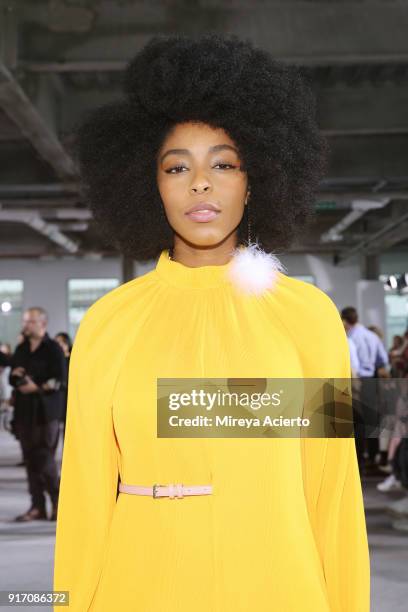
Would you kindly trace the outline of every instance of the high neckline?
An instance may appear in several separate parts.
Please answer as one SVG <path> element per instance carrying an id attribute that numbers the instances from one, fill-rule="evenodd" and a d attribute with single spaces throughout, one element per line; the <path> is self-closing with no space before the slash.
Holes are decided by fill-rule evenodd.
<path id="1" fill-rule="evenodd" d="M 219 265 L 208 265 L 196 267 L 191 267 L 176 261 L 169 259 L 169 250 L 166 249 L 161 252 L 155 269 L 160 278 L 171 285 L 183 288 L 212 288 L 225 286 L 230 283 L 227 274 L 228 269 L 231 263 L 232 259 L 225 264 Z"/>

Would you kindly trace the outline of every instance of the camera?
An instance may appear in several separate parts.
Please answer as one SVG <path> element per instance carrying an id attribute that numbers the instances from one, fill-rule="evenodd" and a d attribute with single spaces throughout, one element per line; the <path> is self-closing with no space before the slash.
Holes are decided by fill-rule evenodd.
<path id="1" fill-rule="evenodd" d="M 27 384 L 28 380 L 26 376 L 24 375 L 17 376 L 16 374 L 15 379 L 14 387 L 18 388 L 23 385 Z"/>

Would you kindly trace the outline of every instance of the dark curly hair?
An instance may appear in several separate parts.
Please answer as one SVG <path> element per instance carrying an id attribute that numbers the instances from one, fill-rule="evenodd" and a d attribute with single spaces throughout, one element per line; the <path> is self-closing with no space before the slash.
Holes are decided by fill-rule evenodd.
<path id="1" fill-rule="evenodd" d="M 156 155 L 168 132 L 175 124 L 190 121 L 200 121 L 217 128 L 223 128 L 238 147 L 251 190 L 249 211 L 252 235 L 266 251 L 278 252 L 287 248 L 313 217 L 314 193 L 326 167 L 326 144 L 317 127 L 315 115 L 315 100 L 310 86 L 296 68 L 273 60 L 267 52 L 233 35 L 208 33 L 196 39 L 180 35 L 154 36 L 129 63 L 124 75 L 124 96 L 118 100 L 93 110 L 81 120 L 74 132 L 74 151 L 81 175 L 83 193 L 105 238 L 125 255 L 140 260 L 156 258 L 163 249 L 173 247 L 173 231 L 166 218 L 156 180 Z M 238 228 L 238 242 L 244 243 L 247 233 L 247 214 L 246 210 Z"/>

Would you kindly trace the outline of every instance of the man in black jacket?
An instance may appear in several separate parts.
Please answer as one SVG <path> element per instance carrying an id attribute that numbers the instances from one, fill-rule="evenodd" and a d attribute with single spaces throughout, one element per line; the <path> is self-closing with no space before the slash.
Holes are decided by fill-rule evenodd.
<path id="1" fill-rule="evenodd" d="M 49 337 L 47 330 L 47 313 L 43 308 L 35 307 L 26 310 L 23 315 L 22 330 L 24 341 L 18 345 L 11 359 L 10 384 L 16 389 L 14 409 L 14 427 L 22 448 L 26 466 L 31 503 L 29 510 L 15 518 L 16 522 L 47 519 L 46 508 L 45 491 L 49 494 L 52 504 L 51 520 L 56 520 L 59 489 L 59 474 L 53 451 L 59 435 L 59 426 L 64 400 L 62 389 L 67 377 L 64 355 L 58 343 Z"/>

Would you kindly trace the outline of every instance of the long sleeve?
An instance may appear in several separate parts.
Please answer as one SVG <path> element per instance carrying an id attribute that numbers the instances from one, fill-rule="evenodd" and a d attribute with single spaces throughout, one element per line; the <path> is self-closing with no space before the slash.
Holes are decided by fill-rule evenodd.
<path id="1" fill-rule="evenodd" d="M 358 356 L 356 347 L 352 339 L 348 338 L 349 349 L 350 353 L 350 360 L 352 372 L 358 373 L 359 372 L 360 364 Z"/>
<path id="2" fill-rule="evenodd" d="M 370 612 L 370 564 L 363 498 L 354 438 L 311 438 L 303 440 L 304 487 L 312 529 L 322 566 L 331 612 Z M 315 288 L 316 294 L 310 296 L 311 316 L 316 319 L 302 329 L 306 340 L 306 348 L 302 354 L 305 377 L 349 379 L 351 374 L 349 348 L 346 334 L 339 313 L 330 298 Z"/>
<path id="3" fill-rule="evenodd" d="M 38 384 L 42 384 L 50 379 L 55 379 L 60 386 L 64 385 L 67 377 L 66 368 L 66 363 L 63 351 L 55 340 L 49 343 L 49 351 L 47 363 L 47 370 L 45 374 L 37 379 L 39 380 L 33 380 Z"/>
<path id="4" fill-rule="evenodd" d="M 321 488 L 315 510 L 315 524 L 317 541 L 322 559 L 332 612 L 370 612 L 370 584 L 368 547 L 362 495 L 359 473 L 355 450 L 354 439 L 333 439 L 328 439 Z"/>
<path id="5" fill-rule="evenodd" d="M 21 360 L 20 355 L 21 349 L 21 345 L 18 345 L 15 350 L 15 351 L 10 358 L 10 367 L 8 381 L 10 385 L 10 386 L 15 387 L 15 384 L 18 378 L 14 373 L 13 375 L 13 370 L 17 367 L 21 365 Z"/>
<path id="6" fill-rule="evenodd" d="M 73 612 L 86 612 L 89 608 L 102 570 L 111 521 L 116 501 L 118 474 L 118 459 L 112 419 L 111 398 L 112 379 L 109 370 L 109 354 L 105 355 L 101 346 L 103 335 L 103 322 L 92 316 L 92 307 L 82 321 L 75 340 L 70 361 L 66 429 L 62 463 L 55 550 L 54 589 L 69 591 L 69 609 Z"/>
<path id="7" fill-rule="evenodd" d="M 378 338 L 378 348 L 376 358 L 376 362 L 375 364 L 377 368 L 383 367 L 389 365 L 389 358 L 386 350 L 380 338 Z"/>

